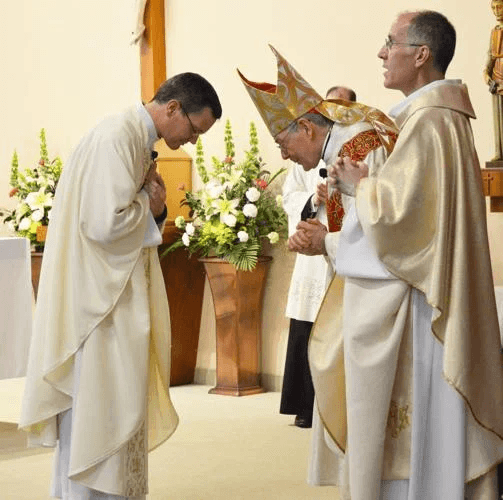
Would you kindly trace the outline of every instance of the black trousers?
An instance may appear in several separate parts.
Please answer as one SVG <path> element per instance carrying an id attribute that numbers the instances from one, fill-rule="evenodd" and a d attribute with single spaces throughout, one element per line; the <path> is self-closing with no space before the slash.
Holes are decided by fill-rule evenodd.
<path id="1" fill-rule="evenodd" d="M 300 415 L 307 418 L 312 418 L 314 399 L 314 389 L 308 362 L 308 342 L 313 323 L 310 322 L 291 319 L 290 324 L 282 391 L 280 407 L 280 413 L 285 414 Z"/>
<path id="2" fill-rule="evenodd" d="M 498 476 L 499 494 L 498 499 L 503 500 L 503 463 L 502 463 L 498 465 Z"/>

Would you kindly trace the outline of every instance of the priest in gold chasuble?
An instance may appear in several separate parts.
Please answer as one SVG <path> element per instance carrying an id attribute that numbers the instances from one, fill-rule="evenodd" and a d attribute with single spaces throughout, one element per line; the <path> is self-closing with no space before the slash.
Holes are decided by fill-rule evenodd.
<path id="1" fill-rule="evenodd" d="M 338 276 L 329 289 L 314 326 L 310 346 L 310 360 L 319 413 L 314 426 L 310 476 L 311 484 L 338 484 L 343 498 L 354 500 L 497 499 L 495 466 L 503 460 L 503 367 L 487 234 L 485 201 L 482 192 L 480 169 L 469 120 L 475 117 L 465 85 L 458 80 L 445 80 L 445 73 L 454 53 L 456 33 L 446 17 L 436 12 L 424 11 L 399 15 L 378 55 L 384 61 L 384 87 L 401 90 L 406 98 L 390 112 L 400 130 L 393 152 L 374 176 L 364 163 L 340 160 L 328 171 L 335 181 L 354 186 L 354 216 L 366 240 L 382 266 L 367 267 L 356 239 L 344 234 L 349 217 L 344 222 L 335 263 Z"/>
<path id="2" fill-rule="evenodd" d="M 177 428 L 178 417 L 169 397 L 170 363 L 170 315 L 157 249 L 162 240 L 160 229 L 166 216 L 164 183 L 152 164 L 154 142 L 162 138 L 172 150 L 189 141 L 195 143 L 199 134 L 205 133 L 221 115 L 220 103 L 212 86 L 201 75 L 184 73 L 165 81 L 149 104 L 138 103 L 122 112 L 104 119 L 81 140 L 66 163 L 56 192 L 43 259 L 20 427 L 27 431 L 31 446 L 57 446 L 51 496 L 66 499 L 143 499 L 147 493 L 147 452 L 162 444 Z"/>

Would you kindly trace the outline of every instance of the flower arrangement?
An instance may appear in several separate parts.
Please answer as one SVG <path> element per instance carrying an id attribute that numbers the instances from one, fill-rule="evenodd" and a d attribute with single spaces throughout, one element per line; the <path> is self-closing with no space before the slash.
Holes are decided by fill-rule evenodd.
<path id="1" fill-rule="evenodd" d="M 224 133 L 225 151 L 225 159 L 221 161 L 215 157 L 212 158 L 213 168 L 210 172 L 206 167 L 201 139 L 196 143 L 196 167 L 204 186 L 200 191 L 194 192 L 187 191 L 181 205 L 189 205 L 192 222 L 187 222 L 181 215 L 175 219 L 175 226 L 183 231 L 181 238 L 171 245 L 162 255 L 183 246 L 190 252 L 203 256 L 212 255 L 223 258 L 240 270 L 250 271 L 255 267 L 265 239 L 274 244 L 287 235 L 287 217 L 282 207 L 281 195 L 274 196 L 269 187 L 274 180 L 287 169 L 281 169 L 273 175 L 264 168 L 264 164 L 259 155 L 257 134 L 254 122 L 250 124 L 249 134 L 250 140 L 250 150 L 245 152 L 245 160 L 236 164 L 234 145 L 230 121 L 227 120 Z"/>
<path id="2" fill-rule="evenodd" d="M 61 174 L 63 166 L 62 160 L 57 157 L 50 161 L 47 149 L 45 130 L 41 128 L 40 135 L 40 158 L 38 164 L 32 168 L 26 168 L 22 173 L 19 169 L 19 160 L 16 150 L 14 152 L 11 164 L 10 182 L 11 190 L 8 196 L 17 198 L 19 204 L 12 210 L 0 209 L 0 219 L 18 236 L 28 238 L 33 246 L 39 249 L 43 246 L 43 242 L 37 240 L 37 228 L 48 225 L 55 190 Z"/>

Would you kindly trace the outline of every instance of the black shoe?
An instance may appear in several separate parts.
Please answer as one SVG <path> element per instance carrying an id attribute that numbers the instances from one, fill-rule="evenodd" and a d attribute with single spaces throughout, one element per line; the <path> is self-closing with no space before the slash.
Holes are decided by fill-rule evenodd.
<path id="1" fill-rule="evenodd" d="M 312 418 L 299 415 L 296 415 L 294 425 L 301 428 L 311 428 L 312 426 Z"/>

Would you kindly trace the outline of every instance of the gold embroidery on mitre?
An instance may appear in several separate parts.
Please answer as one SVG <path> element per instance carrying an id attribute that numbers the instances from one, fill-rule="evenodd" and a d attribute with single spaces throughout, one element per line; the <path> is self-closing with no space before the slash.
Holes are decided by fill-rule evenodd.
<path id="1" fill-rule="evenodd" d="M 409 407 L 408 405 L 403 406 L 399 406 L 395 401 L 391 401 L 389 413 L 388 418 L 387 426 L 390 431 L 391 438 L 397 439 L 402 431 L 410 426 Z"/>
<path id="2" fill-rule="evenodd" d="M 340 99 L 326 100 L 321 103 L 316 108 L 319 112 L 336 123 L 346 126 L 352 125 L 358 122 L 369 122 L 377 133 L 382 144 L 389 155 L 392 151 L 397 138 L 398 130 L 393 121 L 381 111 L 376 108 L 369 107 L 361 103 L 347 101 Z"/>
<path id="3" fill-rule="evenodd" d="M 310 85 L 279 53 L 275 48 L 269 45 L 277 59 L 277 85 L 266 83 L 253 82 L 245 78 L 239 70 L 237 70 L 244 85 L 261 116 L 273 137 L 282 131 L 295 120 L 314 108 L 324 100 Z"/>
<path id="4" fill-rule="evenodd" d="M 277 59 L 277 85 L 263 82 L 253 82 L 244 77 L 238 69 L 237 71 L 245 87 L 271 134 L 274 137 L 301 116 L 311 111 L 316 111 L 333 121 L 344 126 L 349 126 L 362 121 L 370 123 L 376 131 L 388 154 L 392 151 L 398 130 L 390 118 L 376 108 L 372 108 L 360 103 L 340 99 L 330 100 L 324 100 L 298 72 L 278 52 L 275 48 L 269 45 Z"/>

